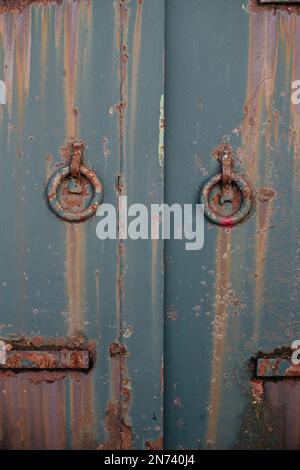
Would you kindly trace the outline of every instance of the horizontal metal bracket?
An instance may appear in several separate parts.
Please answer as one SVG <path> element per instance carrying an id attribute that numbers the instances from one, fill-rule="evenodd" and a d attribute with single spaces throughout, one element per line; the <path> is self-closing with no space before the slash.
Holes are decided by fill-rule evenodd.
<path id="1" fill-rule="evenodd" d="M 90 364 L 89 351 L 81 351 L 63 350 L 57 351 L 17 350 L 19 351 L 14 350 L 6 352 L 6 359 L 4 364 L 0 364 L 0 369 L 42 369 L 46 370 L 69 369 L 73 370 L 84 369 L 90 369 Z"/>
<path id="2" fill-rule="evenodd" d="M 80 338 L 72 341 L 67 341 L 58 340 L 54 341 L 48 340 L 42 340 L 39 338 L 23 338 L 15 341 L 0 340 L 0 371 L 9 369 L 14 370 L 87 370 L 92 367 L 92 353 L 89 345 Z"/>
<path id="3" fill-rule="evenodd" d="M 256 378 L 300 378 L 300 364 L 295 366 L 289 358 L 277 357 L 265 357 L 257 358 L 256 363 Z"/>
<path id="4" fill-rule="evenodd" d="M 259 0 L 259 3 L 262 4 L 300 4 L 300 0 Z"/>

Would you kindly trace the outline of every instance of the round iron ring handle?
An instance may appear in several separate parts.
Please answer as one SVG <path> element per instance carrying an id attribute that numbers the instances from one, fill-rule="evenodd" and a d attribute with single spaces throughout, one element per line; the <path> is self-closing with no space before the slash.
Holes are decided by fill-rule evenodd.
<path id="1" fill-rule="evenodd" d="M 201 202 L 204 206 L 204 212 L 206 216 L 211 222 L 220 226 L 224 226 L 228 227 L 236 225 L 243 221 L 250 212 L 252 207 L 252 191 L 249 184 L 247 182 L 242 176 L 232 173 L 231 178 L 232 184 L 236 185 L 241 193 L 242 198 L 240 207 L 237 212 L 232 215 L 228 216 L 224 216 L 217 213 L 212 209 L 209 203 L 210 194 L 213 188 L 218 184 L 223 182 L 223 175 L 221 174 L 212 177 L 204 186 L 201 192 Z"/>
<path id="2" fill-rule="evenodd" d="M 95 215 L 98 208 L 102 201 L 103 195 L 103 187 L 95 172 L 85 165 L 81 164 L 79 168 L 79 174 L 87 178 L 93 188 L 93 197 L 89 206 L 81 212 L 77 213 L 72 212 L 63 208 L 58 199 L 57 195 L 59 187 L 68 176 L 70 176 L 70 167 L 66 166 L 59 169 L 52 175 L 48 183 L 46 194 L 48 203 L 52 211 L 59 217 L 68 222 L 83 222 Z"/>

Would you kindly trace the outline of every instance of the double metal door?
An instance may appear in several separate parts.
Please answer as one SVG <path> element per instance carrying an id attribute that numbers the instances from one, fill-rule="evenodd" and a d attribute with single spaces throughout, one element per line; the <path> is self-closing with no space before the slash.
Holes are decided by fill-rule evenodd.
<path id="1" fill-rule="evenodd" d="M 0 333 L 6 359 L 0 370 L 0 446 L 4 449 L 115 449 L 300 448 L 299 435 L 297 366 L 291 362 L 291 344 L 299 338 L 299 223 L 299 106 L 296 93 L 300 70 L 298 54 L 300 26 L 299 7 L 292 2 L 264 2 L 236 0 L 104 0 L 24 1 L 0 2 L 0 35 L 1 91 L 6 95 L 1 105 L 1 165 L 0 176 L 2 216 L 0 253 Z M 197 251 L 188 251 L 183 240 L 134 240 L 129 237 L 101 240 L 97 235 L 97 208 L 106 203 L 116 208 L 117 222 L 125 196 L 128 204 L 207 204 L 204 247 Z M 228 187 L 233 181 L 234 193 L 221 205 L 217 187 L 215 198 L 202 191 L 208 181 L 223 172 Z M 223 163 L 225 148 L 230 154 L 232 168 Z M 242 220 L 235 217 L 248 203 Z M 248 193 L 236 181 L 247 181 Z"/>

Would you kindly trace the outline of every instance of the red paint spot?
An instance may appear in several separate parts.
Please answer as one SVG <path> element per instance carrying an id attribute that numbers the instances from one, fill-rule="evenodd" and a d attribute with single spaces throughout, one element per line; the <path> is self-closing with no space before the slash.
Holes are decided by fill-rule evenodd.
<path id="1" fill-rule="evenodd" d="M 222 225 L 225 226 L 230 226 L 234 225 L 234 223 L 232 219 L 230 218 L 226 218 L 228 219 L 224 219 L 222 222 Z"/>

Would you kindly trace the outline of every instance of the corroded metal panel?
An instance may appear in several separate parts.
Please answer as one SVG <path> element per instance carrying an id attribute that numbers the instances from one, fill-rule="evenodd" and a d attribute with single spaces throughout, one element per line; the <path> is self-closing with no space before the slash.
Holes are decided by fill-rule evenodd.
<path id="1" fill-rule="evenodd" d="M 0 448 L 5 449 L 50 449 L 145 448 L 145 443 L 158 440 L 162 433 L 161 407 L 162 319 L 162 245 L 145 241 L 134 245 L 113 240 L 100 241 L 96 235 L 97 216 L 76 225 L 60 219 L 49 210 L 45 194 L 48 181 L 57 169 L 70 163 L 69 143 L 77 139 L 86 142 L 85 162 L 101 180 L 104 190 L 104 201 L 117 207 L 120 194 L 126 194 L 135 202 L 148 201 L 150 192 L 156 201 L 161 202 L 163 193 L 160 145 L 162 141 L 160 122 L 162 110 L 164 35 L 164 2 L 160 0 L 71 0 L 57 1 L 1 0 L 0 5 L 0 79 L 6 83 L 6 104 L 0 107 L 1 201 L 5 222 L 1 225 L 0 270 L 0 336 L 7 342 L 22 342 L 32 337 L 73 345 L 88 342 L 93 351 L 93 368 L 85 372 L 74 370 L 0 371 Z"/>
<path id="2" fill-rule="evenodd" d="M 183 203 L 199 201 L 200 191 L 208 179 L 219 172 L 219 164 L 211 155 L 225 137 L 235 154 L 235 171 L 247 179 L 254 189 L 256 200 L 250 216 L 234 228 L 218 226 L 207 221 L 203 251 L 189 253 L 179 242 L 169 241 L 166 245 L 166 348 L 165 441 L 168 448 L 230 449 L 235 448 L 299 448 L 299 384 L 296 377 L 280 380 L 279 373 L 286 374 L 284 361 L 274 379 L 258 377 L 252 359 L 261 351 L 268 351 L 269 357 L 277 355 L 271 352 L 281 347 L 290 348 L 293 341 L 300 338 L 299 307 L 299 151 L 300 107 L 292 99 L 292 83 L 300 79 L 299 54 L 300 22 L 299 5 L 290 4 L 258 5 L 258 1 L 220 0 L 171 0 L 167 3 L 166 32 L 167 37 L 166 92 L 166 197 L 168 203 Z"/>

